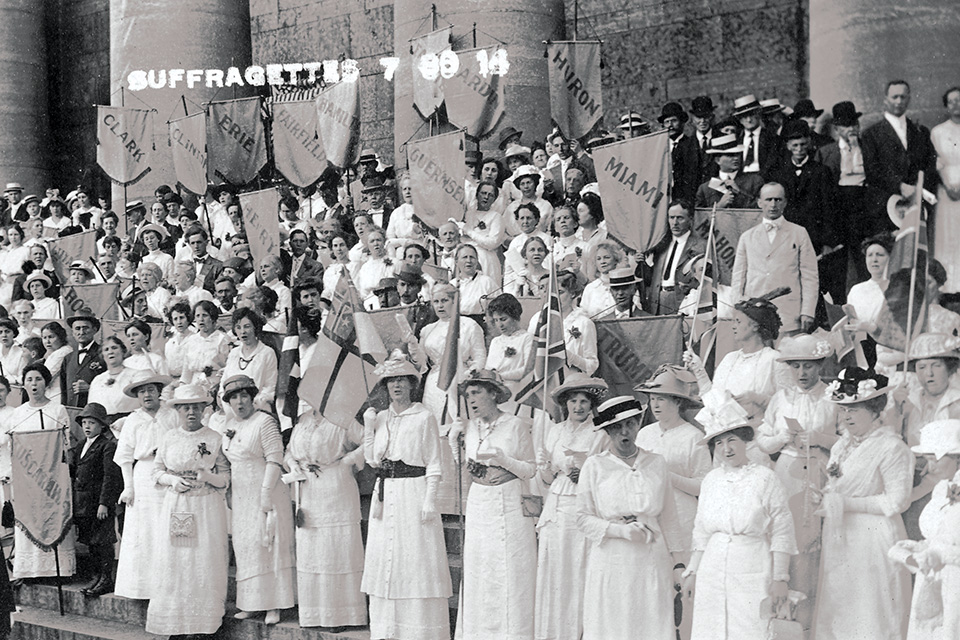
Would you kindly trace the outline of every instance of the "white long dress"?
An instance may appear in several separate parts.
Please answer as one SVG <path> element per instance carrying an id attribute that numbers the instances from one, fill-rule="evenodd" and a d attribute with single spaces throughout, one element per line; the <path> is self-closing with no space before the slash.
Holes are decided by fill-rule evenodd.
<path id="1" fill-rule="evenodd" d="M 161 511 L 166 488 L 155 483 L 153 475 L 156 452 L 167 432 L 177 428 L 180 419 L 177 411 L 168 407 L 161 407 L 153 417 L 141 408 L 127 416 L 120 434 L 114 460 L 117 465 L 133 464 L 134 504 L 126 506 L 123 533 L 121 540 L 114 594 L 135 599 L 149 599 L 153 593 L 152 589 L 158 577 L 153 569 L 158 553 L 159 540 L 164 531 L 161 520 Z"/>
<path id="2" fill-rule="evenodd" d="M 500 287 L 503 272 L 500 258 L 498 251 L 505 237 L 502 209 L 492 209 L 487 211 L 468 210 L 465 215 L 463 232 L 466 242 L 476 247 L 482 272 L 489 277 Z"/>
<path id="3" fill-rule="evenodd" d="M 299 505 L 302 521 L 296 530 L 297 566 L 297 584 L 300 627 L 362 626 L 367 623 L 366 602 L 360 589 L 364 558 L 360 526 L 361 518 L 359 489 L 354 474 L 355 466 L 363 466 L 363 451 L 356 446 L 362 441 L 362 428 L 355 421 L 349 430 L 340 427 L 320 416 L 305 414 L 299 420 L 293 431 L 285 458 L 289 467 L 299 469 L 307 479 L 299 483 Z"/>
<path id="4" fill-rule="evenodd" d="M 543 447 L 546 458 L 546 473 L 557 475 L 550 484 L 541 515 L 537 523 L 539 546 L 536 587 L 535 636 L 536 640 L 580 640 L 583 628 L 583 588 L 587 551 L 587 540 L 577 524 L 577 486 L 568 475 L 572 469 L 581 467 L 587 457 L 601 451 L 607 439 L 604 432 L 595 430 L 593 419 L 589 418 L 578 425 L 568 420 L 550 426 L 544 435 Z"/>
<path id="5" fill-rule="evenodd" d="M 901 514 L 909 507 L 913 481 L 914 459 L 907 445 L 886 426 L 871 431 L 859 444 L 846 437 L 836 443 L 831 451 L 830 465 L 837 464 L 839 477 L 834 474 L 825 485 L 824 493 L 839 493 L 846 502 L 856 502 L 858 509 L 847 508 L 840 518 L 825 516 L 822 538 L 821 565 L 814 628 L 817 640 L 847 640 L 854 638 L 877 640 L 899 640 L 906 633 L 910 591 L 910 580 L 907 570 L 886 557 L 888 551 L 897 541 L 907 538 Z"/>
<path id="6" fill-rule="evenodd" d="M 494 466 L 486 467 L 483 478 L 475 477 L 469 491 L 466 510 L 466 526 L 463 554 L 463 576 L 459 602 L 456 638 L 466 640 L 484 640 L 488 638 L 507 640 L 532 640 L 534 636 L 534 613 L 537 549 L 534 519 L 524 516 L 521 496 L 536 470 L 533 442 L 530 427 L 517 416 L 502 413 L 491 423 L 474 418 L 466 424 L 464 443 L 466 460 L 476 461 L 478 454 L 492 453 L 496 447 L 513 460 L 509 470 Z M 502 484 L 490 484 L 497 475 L 503 480 Z"/>
<path id="7" fill-rule="evenodd" d="M 510 389 L 514 396 L 521 386 L 520 381 L 528 371 L 528 366 L 533 355 L 533 346 L 534 340 L 533 335 L 519 328 L 513 335 L 501 335 L 494 337 L 490 343 L 484 368 L 498 371 L 501 376 L 505 385 Z M 515 413 L 516 405 L 512 398 L 507 402 L 501 404 L 501 409 L 508 413 Z"/>
<path id="8" fill-rule="evenodd" d="M 224 615 L 227 589 L 228 552 L 226 490 L 205 485 L 180 494 L 166 485 L 159 519 L 155 563 L 150 569 L 155 582 L 147 612 L 146 629 L 148 633 L 163 635 L 212 634 L 220 627 Z M 167 473 L 185 477 L 194 476 L 202 468 L 222 475 L 229 472 L 229 464 L 221 449 L 222 436 L 208 427 L 202 427 L 193 433 L 180 428 L 167 431 L 158 447 L 153 474 L 155 481 Z M 174 536 L 170 534 L 170 522 L 174 512 L 181 518 L 186 514 L 192 514 L 195 525 L 195 536 Z"/>
<path id="9" fill-rule="evenodd" d="M 585 572 L 583 611 L 583 640 L 674 640 L 672 559 L 670 553 L 676 550 L 677 521 L 666 463 L 663 457 L 640 449 L 632 467 L 609 451 L 588 457 L 580 474 L 578 493 L 578 525 L 590 543 Z M 624 524 L 634 520 L 656 533 L 652 542 L 633 542 L 608 535 L 610 524 Z"/>
<path id="10" fill-rule="evenodd" d="M 960 125 L 948 120 L 932 128 L 930 134 L 931 140 L 937 152 L 937 167 L 941 181 L 936 209 L 936 230 L 934 255 L 945 267 L 947 274 L 947 281 L 941 289 L 944 292 L 960 292 L 960 254 L 957 250 L 957 241 L 960 237 L 960 201 L 950 200 L 943 185 L 947 185 L 954 189 L 960 188 Z"/>
<path id="11" fill-rule="evenodd" d="M 772 470 L 760 465 L 750 463 L 739 468 L 717 467 L 708 473 L 702 484 L 693 537 L 694 551 L 704 551 L 697 573 L 691 640 L 767 640 L 767 620 L 761 618 L 760 603 L 769 596 L 769 588 L 772 582 L 772 552 L 795 554 L 796 550 L 793 522 L 783 487 Z"/>
<path id="12" fill-rule="evenodd" d="M 273 527 L 269 525 L 270 515 L 262 511 L 260 503 L 261 488 L 268 463 L 282 466 L 283 446 L 277 423 L 271 415 L 258 411 L 245 420 L 231 419 L 226 422 L 222 450 L 230 463 L 232 491 L 232 542 L 236 559 L 237 607 L 244 611 L 255 611 L 292 608 L 296 602 L 293 512 L 288 487 L 278 480 L 272 490 L 271 501 L 275 518 Z M 263 545 L 265 538 L 272 540 L 268 546 Z"/>

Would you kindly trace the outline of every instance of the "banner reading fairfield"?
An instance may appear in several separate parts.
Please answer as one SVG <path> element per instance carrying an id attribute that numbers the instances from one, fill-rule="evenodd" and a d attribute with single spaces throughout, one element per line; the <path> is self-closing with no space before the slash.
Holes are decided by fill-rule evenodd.
<path id="1" fill-rule="evenodd" d="M 424 224 L 435 229 L 451 218 L 457 221 L 463 220 L 466 205 L 464 188 L 466 175 L 464 156 L 465 135 L 462 130 L 410 142 L 406 146 L 415 211 Z"/>
<path id="2" fill-rule="evenodd" d="M 197 195 L 204 195 L 207 187 L 207 169 L 208 157 L 206 147 L 206 123 L 205 114 L 201 112 L 175 120 L 169 122 L 169 139 L 173 160 L 174 169 L 178 182 L 191 192 Z"/>
<path id="3" fill-rule="evenodd" d="M 601 87 L 600 42 L 578 41 L 576 42 L 555 42 L 547 44 L 548 70 L 551 107 L 551 116 L 564 135 L 570 138 L 580 138 L 588 133 L 603 115 Z"/>
<path id="4" fill-rule="evenodd" d="M 147 110 L 108 106 L 97 106 L 97 162 L 112 181 L 121 186 L 129 186 L 140 180 L 151 170 L 150 163 L 153 150 L 153 111 Z"/>
<path id="5" fill-rule="evenodd" d="M 11 476 L 13 491 L 19 504 L 25 506 L 15 511 L 16 524 L 32 543 L 45 551 L 50 551 L 64 539 L 72 526 L 72 496 L 69 469 L 65 461 L 65 439 L 63 429 L 64 425 L 48 424 L 44 430 L 33 431 L 11 432 Z"/>
<path id="6" fill-rule="evenodd" d="M 279 256 L 279 249 L 280 245 L 278 209 L 279 205 L 279 193 L 276 187 L 264 190 L 240 194 L 239 198 L 241 205 L 243 220 L 247 230 L 247 237 L 255 264 L 260 264 L 267 256 L 274 255 Z"/>
<path id="7" fill-rule="evenodd" d="M 215 175 L 232 184 L 241 185 L 250 182 L 267 162 L 267 157 L 264 126 L 261 117 L 260 97 L 209 103 L 206 114 L 206 122 L 208 158 L 208 173 L 211 177 Z"/>
<path id="8" fill-rule="evenodd" d="M 273 144 L 274 160 L 277 168 L 294 186 L 305 187 L 315 182 L 325 170 L 328 164 L 324 148 L 324 142 L 317 137 L 318 121 L 318 111 L 314 100 L 301 101 L 278 102 L 273 105 Z"/>

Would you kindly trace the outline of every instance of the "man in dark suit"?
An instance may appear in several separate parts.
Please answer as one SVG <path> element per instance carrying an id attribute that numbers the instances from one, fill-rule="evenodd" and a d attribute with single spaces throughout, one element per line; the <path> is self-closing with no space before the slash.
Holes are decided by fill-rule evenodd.
<path id="1" fill-rule="evenodd" d="M 831 137 L 817 132 L 815 127 L 819 118 L 823 113 L 823 109 L 816 109 L 812 100 L 808 99 L 801 99 L 795 105 L 793 112 L 790 116 L 791 119 L 805 121 L 808 125 L 810 129 L 810 143 L 811 151 L 814 152 L 824 146 L 834 142 Z"/>
<path id="2" fill-rule="evenodd" d="M 61 370 L 61 388 L 65 406 L 82 407 L 86 405 L 91 381 L 97 375 L 106 370 L 106 366 L 101 354 L 101 346 L 93 340 L 100 328 L 100 321 L 92 315 L 69 316 L 67 322 L 78 345 L 72 354 L 67 356 L 65 364 Z"/>
<path id="3" fill-rule="evenodd" d="M 707 152 L 710 147 L 715 116 L 715 108 L 709 96 L 697 96 L 692 102 L 692 107 L 690 111 L 692 118 L 694 133 L 693 133 L 698 149 L 698 161 L 699 169 L 698 186 L 716 174 L 710 172 L 712 167 L 716 168 L 713 159 Z"/>
<path id="4" fill-rule="evenodd" d="M 724 135 L 711 138 L 711 148 L 706 152 L 716 159 L 718 169 L 717 176 L 702 183 L 697 192 L 696 207 L 712 207 L 715 203 L 718 208 L 757 208 L 757 198 L 764 183 L 763 178 L 757 173 L 748 174 L 741 172 L 743 146 L 739 144 L 735 135 Z"/>
<path id="5" fill-rule="evenodd" d="M 743 129 L 740 139 L 743 150 L 743 172 L 765 174 L 769 172 L 782 162 L 784 153 L 781 140 L 777 134 L 762 125 L 762 107 L 755 97 L 748 94 L 735 100 L 733 116 L 738 119 Z"/>
<path id="6" fill-rule="evenodd" d="M 652 261 L 648 258 L 641 266 L 646 292 L 644 304 L 645 310 L 655 315 L 676 314 L 687 291 L 681 284 L 679 277 L 682 266 L 690 259 L 705 252 L 706 241 L 693 230 L 693 208 L 688 202 L 674 201 L 668 209 L 668 219 L 669 235 L 653 250 Z"/>
<path id="7" fill-rule="evenodd" d="M 615 320 L 648 316 L 651 315 L 639 308 L 635 301 L 638 285 L 640 281 L 636 276 L 633 269 L 627 267 L 611 270 L 608 275 L 611 295 L 616 303 L 614 308 L 600 319 Z"/>
<path id="8" fill-rule="evenodd" d="M 431 305 L 420 301 L 420 293 L 426 281 L 422 274 L 422 268 L 409 262 L 404 262 L 397 276 L 397 288 L 401 305 L 416 305 L 414 313 L 414 320 L 412 327 L 415 336 L 419 338 L 421 330 L 438 319 Z"/>
<path id="9" fill-rule="evenodd" d="M 289 240 L 290 250 L 288 283 L 291 288 L 295 286 L 297 282 L 307 279 L 322 279 L 324 269 L 320 263 L 308 255 L 309 241 L 307 234 L 301 230 L 293 230 L 290 235 Z"/>
<path id="10" fill-rule="evenodd" d="M 215 284 L 223 270 L 223 262 L 209 255 L 207 251 L 208 239 L 208 233 L 199 225 L 193 225 L 185 233 L 187 243 L 192 250 L 197 271 L 197 284 L 212 294 L 215 293 Z"/>
<path id="11" fill-rule="evenodd" d="M 910 88 L 907 82 L 895 79 L 887 84 L 883 119 L 863 132 L 861 143 L 868 191 L 868 207 L 879 220 L 884 214 L 886 204 L 891 195 L 911 196 L 916 189 L 918 172 L 924 171 L 924 190 L 935 194 L 937 181 L 936 166 L 936 153 L 930 138 L 930 130 L 905 117 L 910 101 Z"/>
<path id="12" fill-rule="evenodd" d="M 691 201 L 695 198 L 697 188 L 700 184 L 699 175 L 699 151 L 695 139 L 684 134 L 684 126 L 688 119 L 688 115 L 680 104 L 676 102 L 669 102 L 664 105 L 658 120 L 663 127 L 668 131 L 673 172 L 673 178 L 672 199 Z"/>

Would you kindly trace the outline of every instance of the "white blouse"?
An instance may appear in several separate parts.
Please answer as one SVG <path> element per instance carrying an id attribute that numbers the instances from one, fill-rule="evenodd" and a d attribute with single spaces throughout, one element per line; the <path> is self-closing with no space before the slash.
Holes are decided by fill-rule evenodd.
<path id="1" fill-rule="evenodd" d="M 125 419 L 119 437 L 114 460 L 117 465 L 132 464 L 136 462 L 153 458 L 166 433 L 178 427 L 179 423 L 179 414 L 174 408 L 161 406 L 156 414 L 152 416 L 142 408 L 136 410 Z"/>
<path id="2" fill-rule="evenodd" d="M 474 315 L 483 314 L 487 302 L 486 297 L 498 290 L 499 285 L 491 278 L 483 273 L 478 272 L 472 279 L 455 279 L 450 283 L 458 287 L 460 294 L 460 315 Z"/>
<path id="3" fill-rule="evenodd" d="M 222 379 L 225 380 L 235 375 L 246 375 L 253 379 L 259 391 L 254 401 L 258 408 L 266 408 L 274 399 L 278 375 L 278 368 L 277 356 L 273 349 L 262 342 L 259 342 L 249 357 L 243 357 L 243 345 L 235 347 L 229 354 L 223 372 Z"/>

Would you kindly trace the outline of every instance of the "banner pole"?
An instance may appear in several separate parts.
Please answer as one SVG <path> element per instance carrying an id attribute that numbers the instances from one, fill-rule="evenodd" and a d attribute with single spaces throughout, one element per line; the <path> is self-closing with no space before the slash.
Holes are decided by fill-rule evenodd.
<path id="1" fill-rule="evenodd" d="M 908 309 L 906 321 L 906 332 L 904 346 L 903 371 L 905 376 L 908 368 L 913 329 L 912 320 L 917 273 L 918 246 L 920 239 L 920 228 L 923 222 L 923 190 L 924 174 L 921 170 L 918 174 L 916 190 L 917 205 L 920 209 L 918 217 L 917 228 L 913 230 L 914 239 L 912 250 L 912 263 L 910 283 L 908 294 Z"/>
<path id="2" fill-rule="evenodd" d="M 128 195 L 127 194 L 127 186 L 125 183 L 122 188 L 123 188 L 123 193 L 124 211 L 125 215 L 123 216 L 124 226 L 128 236 L 130 233 L 130 229 L 128 228 L 126 212 Z M 125 98 L 123 88 L 121 85 L 120 90 L 121 107 L 125 107 Z M 132 243 L 131 241 L 131 247 L 136 241 L 135 237 Z"/>
<path id="3" fill-rule="evenodd" d="M 57 587 L 59 610 L 61 616 L 65 616 L 62 580 L 58 549 L 59 545 L 58 544 L 53 546 L 57 583 Z"/>
<path id="4" fill-rule="evenodd" d="M 690 334 L 688 340 L 688 348 L 692 349 L 692 343 L 694 332 L 696 326 L 700 302 L 703 293 L 702 288 L 704 284 L 707 266 L 709 264 L 709 255 L 713 240 L 716 217 L 717 205 L 715 202 L 711 214 L 710 223 L 707 238 L 703 269 L 699 280 L 697 300 L 693 318 L 691 324 Z"/>

